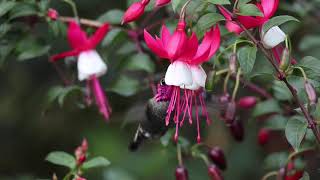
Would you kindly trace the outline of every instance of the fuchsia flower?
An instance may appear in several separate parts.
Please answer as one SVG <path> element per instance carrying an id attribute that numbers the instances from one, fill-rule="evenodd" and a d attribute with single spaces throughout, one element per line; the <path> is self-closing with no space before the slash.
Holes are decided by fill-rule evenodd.
<path id="1" fill-rule="evenodd" d="M 98 44 L 102 41 L 106 34 L 109 30 L 109 24 L 105 24 L 98 29 L 94 34 L 94 35 L 89 38 L 76 22 L 72 21 L 69 25 L 67 35 L 68 40 L 70 47 L 71 45 L 72 50 L 55 55 L 50 58 L 50 61 L 53 62 L 66 57 L 74 56 L 78 56 L 77 66 L 78 70 L 78 78 L 80 81 L 87 80 L 89 88 L 87 89 L 91 88 L 93 93 L 95 97 L 96 103 L 99 108 L 100 112 L 107 121 L 110 116 L 111 110 L 106 97 L 98 79 L 101 76 L 105 74 L 107 70 L 107 66 L 102 59 L 95 49 Z"/>
<path id="2" fill-rule="evenodd" d="M 171 2 L 171 0 L 156 0 L 156 6 L 159 6 L 157 7 L 162 6 L 163 6 Z"/>
<path id="3" fill-rule="evenodd" d="M 279 0 L 261 0 L 261 3 L 256 3 L 257 8 L 263 13 L 262 17 L 256 16 L 258 17 L 246 16 L 238 15 L 237 17 L 241 24 L 243 24 L 245 28 L 249 29 L 257 27 L 261 29 L 261 28 L 275 13 L 277 9 L 279 4 Z M 286 35 L 285 34 L 278 26 L 275 26 L 271 28 L 266 32 L 261 32 L 261 38 L 262 42 L 266 48 L 270 49 L 276 46 L 282 42 L 286 39 Z M 218 6 L 218 7 L 220 11 L 225 17 L 227 22 L 226 23 L 226 27 L 228 31 L 233 32 L 237 34 L 240 34 L 243 30 L 242 28 L 237 25 L 233 20 L 232 22 L 232 13 L 230 12 L 222 6 Z"/>
<path id="4" fill-rule="evenodd" d="M 186 25 L 184 21 L 180 20 L 174 33 L 171 35 L 166 26 L 162 25 L 161 38 L 156 37 L 155 40 L 145 29 L 144 35 L 147 46 L 157 55 L 161 58 L 168 59 L 171 63 L 168 68 L 165 77 L 165 84 L 172 86 L 172 92 L 165 122 L 168 126 L 170 118 L 173 112 L 174 122 L 176 125 L 176 132 L 174 138 L 177 141 L 179 126 L 183 125 L 187 113 L 189 117 L 189 123 L 192 124 L 192 111 L 194 108 L 196 115 L 197 128 L 198 134 L 197 139 L 199 143 L 200 141 L 199 112 L 198 106 L 200 105 L 203 116 L 205 116 L 208 124 L 211 122 L 208 115 L 202 93 L 205 85 L 207 75 L 201 66 L 202 63 L 208 61 L 214 54 L 220 46 L 220 31 L 218 26 L 211 28 L 211 30 L 205 34 L 204 38 L 201 44 L 198 44 L 197 36 L 193 32 L 189 38 L 185 32 Z M 181 90 L 182 92 L 182 98 L 181 95 Z"/>
<path id="5" fill-rule="evenodd" d="M 142 16 L 144 12 L 146 6 L 149 4 L 150 0 L 142 0 L 138 2 L 134 2 L 126 11 L 123 17 L 122 24 L 128 23 L 136 20 Z"/>

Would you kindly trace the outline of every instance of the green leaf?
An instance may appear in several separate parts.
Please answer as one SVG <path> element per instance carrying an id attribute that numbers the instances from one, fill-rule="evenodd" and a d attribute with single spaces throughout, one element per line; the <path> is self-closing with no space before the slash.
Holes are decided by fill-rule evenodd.
<path id="1" fill-rule="evenodd" d="M 267 156 L 264 161 L 264 165 L 266 169 L 278 169 L 282 167 L 286 164 L 288 156 L 288 154 L 284 152 L 276 152 L 278 153 L 273 153 Z"/>
<path id="2" fill-rule="evenodd" d="M 109 165 L 110 165 L 110 161 L 103 157 L 97 157 L 90 159 L 91 160 L 85 162 L 82 166 L 83 169 L 88 169 L 101 167 L 105 167 Z"/>
<path id="3" fill-rule="evenodd" d="M 255 107 L 253 111 L 252 115 L 255 117 L 267 114 L 274 113 L 280 113 L 281 111 L 281 109 L 277 101 L 276 101 L 272 99 L 270 100 L 269 100 L 262 102 L 258 103 Z"/>
<path id="4" fill-rule="evenodd" d="M 286 137 L 288 141 L 296 151 L 298 151 L 301 143 L 306 133 L 308 125 L 304 119 L 304 117 L 299 116 L 295 116 L 291 118 L 288 121 L 285 131 Z"/>
<path id="5" fill-rule="evenodd" d="M 34 44 L 29 48 L 25 50 L 25 51 L 18 55 L 17 59 L 18 61 L 22 61 L 31 59 L 42 56 L 48 53 L 50 49 L 50 46 L 43 46 Z"/>
<path id="6" fill-rule="evenodd" d="M 178 8 L 181 3 L 182 5 L 182 2 L 186 2 L 186 0 L 173 0 L 171 1 L 173 9 L 175 12 Z"/>
<path id="7" fill-rule="evenodd" d="M 81 88 L 77 86 L 71 86 L 65 87 L 61 86 L 58 86 L 51 88 L 48 93 L 47 98 L 48 105 L 52 103 L 56 100 L 58 100 L 59 105 L 62 106 L 63 106 L 65 98 L 71 93 L 74 92 L 79 91 L 80 93 L 81 89 Z"/>
<path id="8" fill-rule="evenodd" d="M 256 58 L 257 50 L 258 49 L 254 46 L 246 46 L 241 48 L 240 48 L 237 53 L 239 63 L 241 68 L 245 74 L 249 74 L 252 70 L 254 66 Z"/>
<path id="9" fill-rule="evenodd" d="M 8 31 L 9 33 L 10 28 L 11 30 L 11 25 L 7 23 L 4 23 L 0 25 L 0 38 L 2 38 Z"/>
<path id="10" fill-rule="evenodd" d="M 166 135 L 163 135 L 160 139 L 161 144 L 165 147 L 167 147 L 172 139 L 174 132 L 174 130 L 173 129 L 169 129 L 165 134 Z"/>
<path id="11" fill-rule="evenodd" d="M 37 9 L 33 4 L 27 3 L 21 3 L 17 5 L 10 11 L 10 20 L 20 17 L 28 16 L 33 15 L 37 15 L 38 13 Z"/>
<path id="12" fill-rule="evenodd" d="M 258 9 L 256 5 L 252 4 L 244 4 L 240 6 L 239 7 L 239 13 L 237 13 L 238 15 L 249 16 L 258 16 L 262 17 L 264 16 L 262 12 Z"/>
<path id="13" fill-rule="evenodd" d="M 138 53 L 130 57 L 126 66 L 127 69 L 132 70 L 141 70 L 145 71 L 149 73 L 153 73 L 155 70 L 155 65 L 148 55 L 142 53 Z"/>
<path id="14" fill-rule="evenodd" d="M 201 16 L 197 23 L 196 27 L 197 35 L 201 36 L 202 35 L 210 28 L 218 22 L 221 21 L 225 20 L 225 19 L 221 14 L 215 13 L 208 13 L 202 16 Z"/>
<path id="15" fill-rule="evenodd" d="M 71 169 L 73 169 L 75 167 L 76 163 L 75 158 L 71 155 L 65 152 L 57 151 L 56 152 L 52 152 L 47 155 L 46 160 L 47 161 L 53 164 L 62 166 L 69 167 Z"/>
<path id="16" fill-rule="evenodd" d="M 281 115 L 275 115 L 265 121 L 264 126 L 266 128 L 273 130 L 284 130 L 286 126 L 288 120 L 287 119 L 287 118 Z"/>
<path id="17" fill-rule="evenodd" d="M 290 91 L 287 87 L 284 82 L 276 80 L 275 80 L 272 87 L 274 94 L 275 98 L 282 101 L 288 101 L 292 99 L 292 95 Z"/>
<path id="18" fill-rule="evenodd" d="M 278 16 L 271 18 L 268 22 L 264 24 L 263 29 L 262 29 L 264 33 L 268 31 L 271 28 L 275 26 L 279 26 L 289 21 L 294 21 L 299 22 L 299 20 L 291 16 L 287 15 L 281 15 L 283 16 Z"/>
<path id="19" fill-rule="evenodd" d="M 298 66 L 302 67 L 305 71 L 308 77 L 309 78 L 320 81 L 319 80 L 320 74 L 319 75 L 320 69 L 320 60 L 314 57 L 310 56 L 307 56 L 303 58 L 297 66 Z"/>
<path id="20" fill-rule="evenodd" d="M 306 35 L 308 36 L 304 36 L 300 43 L 299 48 L 302 52 L 303 51 L 315 48 L 320 47 L 320 36 L 316 35 Z"/>
<path id="21" fill-rule="evenodd" d="M 221 5 L 230 4 L 230 1 L 228 0 L 207 0 L 208 3 L 217 4 Z"/>
<path id="22" fill-rule="evenodd" d="M 249 3 L 251 0 L 238 0 L 238 7 L 245 4 Z"/>
<path id="23" fill-rule="evenodd" d="M 303 177 L 302 177 L 298 180 L 310 180 L 310 176 L 309 176 L 308 172 L 304 171 Z"/>
<path id="24" fill-rule="evenodd" d="M 98 19 L 98 21 L 103 22 L 101 23 L 107 22 L 111 24 L 119 24 L 121 23 L 124 12 L 122 10 L 114 9 L 113 10 L 109 10 L 105 13 L 101 15 Z"/>
<path id="25" fill-rule="evenodd" d="M 16 4 L 16 2 L 12 1 L 2 1 L 0 4 L 0 17 L 4 15 L 12 9 Z"/>
<path id="26" fill-rule="evenodd" d="M 131 96 L 135 94 L 139 89 L 140 86 L 138 81 L 134 79 L 130 78 L 126 76 L 120 76 L 111 86 L 108 90 L 112 91 L 123 96 Z"/>

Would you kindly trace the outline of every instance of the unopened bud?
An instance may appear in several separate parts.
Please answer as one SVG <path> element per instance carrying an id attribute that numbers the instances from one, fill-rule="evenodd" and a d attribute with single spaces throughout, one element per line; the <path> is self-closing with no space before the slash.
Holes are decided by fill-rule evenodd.
<path id="1" fill-rule="evenodd" d="M 224 104 L 229 102 L 230 100 L 230 95 L 227 93 L 223 95 L 219 98 L 220 103 Z"/>
<path id="2" fill-rule="evenodd" d="M 258 137 L 258 143 L 263 146 L 263 145 L 267 144 L 268 141 L 270 137 L 270 131 L 267 129 L 263 128 L 259 130 Z"/>
<path id="3" fill-rule="evenodd" d="M 247 96 L 245 97 L 244 97 L 240 99 L 239 98 L 238 105 L 238 106 L 245 109 L 249 109 L 253 108 L 256 104 L 257 102 L 257 98 L 253 96 Z"/>
<path id="4" fill-rule="evenodd" d="M 232 53 L 229 59 L 229 69 L 232 74 L 235 74 L 237 70 L 237 57 L 235 53 Z"/>
<path id="5" fill-rule="evenodd" d="M 74 180 L 85 180 L 87 179 L 79 176 L 77 176 L 77 178 L 76 176 Z"/>
<path id="6" fill-rule="evenodd" d="M 230 129 L 231 135 L 233 136 L 235 140 L 240 142 L 243 141 L 244 137 L 244 129 L 242 121 L 238 120 L 236 120 L 231 124 Z"/>
<path id="7" fill-rule="evenodd" d="M 126 11 L 124 15 L 122 20 L 122 24 L 128 23 L 136 20 L 141 17 L 144 12 L 145 8 L 148 4 L 151 1 L 149 0 L 141 0 L 140 2 L 136 2 L 131 5 Z"/>
<path id="8" fill-rule="evenodd" d="M 88 148 L 88 144 L 87 139 L 84 138 L 82 142 L 81 147 L 84 152 L 87 152 Z"/>
<path id="9" fill-rule="evenodd" d="M 225 115 L 224 117 L 227 124 L 231 124 L 234 121 L 236 112 L 236 103 L 233 101 L 232 101 L 228 103 L 227 106 L 226 110 Z"/>
<path id="10" fill-rule="evenodd" d="M 312 105 L 316 104 L 318 99 L 317 96 L 316 92 L 314 87 L 310 82 L 306 81 L 305 84 L 304 83 L 306 94 L 307 92 L 308 99 L 311 105 Z"/>
<path id="11" fill-rule="evenodd" d="M 48 9 L 47 15 L 52 21 L 56 21 L 57 20 L 59 16 L 58 12 L 54 9 L 50 8 L 51 9 Z"/>
<path id="12" fill-rule="evenodd" d="M 281 180 L 285 179 L 286 175 L 286 169 L 287 168 L 283 167 L 279 169 L 277 176 L 277 180 Z"/>
<path id="13" fill-rule="evenodd" d="M 156 0 L 156 6 L 159 6 L 157 7 L 162 6 L 163 6 L 171 2 L 171 0 Z"/>
<path id="14" fill-rule="evenodd" d="M 217 147 L 212 148 L 208 153 L 208 156 L 212 162 L 220 168 L 220 169 L 225 170 L 227 167 L 226 161 L 224 153 L 221 148 Z"/>
<path id="15" fill-rule="evenodd" d="M 282 53 L 282 56 L 281 61 L 279 66 L 280 70 L 282 70 L 284 72 L 286 71 L 291 63 L 290 53 L 288 49 L 289 48 L 285 48 Z"/>
<path id="16" fill-rule="evenodd" d="M 177 180 L 188 180 L 188 172 L 186 168 L 182 166 L 178 166 L 176 169 L 175 173 L 176 179 Z"/>
<path id="17" fill-rule="evenodd" d="M 221 172 L 218 167 L 212 164 L 208 166 L 208 173 L 211 180 L 223 180 L 223 176 L 222 176 Z"/>

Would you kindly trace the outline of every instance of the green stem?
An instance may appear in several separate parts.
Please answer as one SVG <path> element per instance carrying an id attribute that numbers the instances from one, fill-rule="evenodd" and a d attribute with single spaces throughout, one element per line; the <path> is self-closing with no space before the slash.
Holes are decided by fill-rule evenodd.
<path id="1" fill-rule="evenodd" d="M 182 156 L 181 147 L 179 143 L 177 143 L 177 154 L 178 162 L 180 166 L 183 166 L 183 161 Z"/>
<path id="2" fill-rule="evenodd" d="M 71 171 L 62 179 L 65 180 L 69 180 L 72 175 L 73 175 L 73 171 Z"/>
<path id="3" fill-rule="evenodd" d="M 226 95 L 227 91 L 227 87 L 229 79 L 230 79 L 231 74 L 228 70 L 228 73 L 226 77 L 225 76 L 224 85 L 224 92 Z"/>
<path id="4" fill-rule="evenodd" d="M 226 73 L 229 72 L 229 69 L 223 69 L 216 72 L 217 77 L 218 76 Z"/>
<path id="5" fill-rule="evenodd" d="M 309 80 L 308 79 L 306 74 L 303 68 L 299 67 L 294 67 L 294 69 L 296 69 L 300 70 L 300 71 L 302 74 L 305 81 Z"/>
<path id="6" fill-rule="evenodd" d="M 273 176 L 277 176 L 278 174 L 278 172 L 277 171 L 273 171 L 271 172 L 270 172 L 263 176 L 261 180 L 266 180 L 271 177 Z"/>
<path id="7" fill-rule="evenodd" d="M 236 76 L 236 82 L 234 90 L 232 96 L 232 100 L 234 101 L 236 97 L 237 91 L 238 91 L 240 82 L 241 68 L 239 68 Z"/>
<path id="8" fill-rule="evenodd" d="M 72 0 L 62 0 L 67 3 L 68 3 L 71 7 L 76 20 L 78 23 L 80 22 L 77 10 L 76 5 Z"/>
<path id="9" fill-rule="evenodd" d="M 313 151 L 315 149 L 313 148 L 309 148 L 305 149 L 301 151 L 294 152 L 290 154 L 287 160 L 287 164 L 288 163 L 295 157 L 299 155 L 309 151 Z"/>

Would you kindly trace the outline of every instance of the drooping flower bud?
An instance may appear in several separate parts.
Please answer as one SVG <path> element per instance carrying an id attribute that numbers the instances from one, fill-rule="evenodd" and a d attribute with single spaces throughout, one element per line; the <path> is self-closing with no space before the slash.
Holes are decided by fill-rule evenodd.
<path id="1" fill-rule="evenodd" d="M 211 180 L 223 180 L 223 178 L 221 172 L 218 167 L 212 164 L 208 166 L 208 173 Z"/>
<path id="2" fill-rule="evenodd" d="M 291 59 L 289 49 L 287 48 L 285 48 L 282 53 L 282 56 L 281 61 L 279 66 L 280 70 L 282 70 L 284 72 L 286 71 L 291 63 Z"/>
<path id="3" fill-rule="evenodd" d="M 87 139 L 84 138 L 82 142 L 81 147 L 84 152 L 87 152 L 88 148 L 88 143 Z"/>
<path id="4" fill-rule="evenodd" d="M 294 161 L 293 163 L 292 161 L 288 163 L 287 168 L 287 174 L 285 178 L 285 180 L 298 180 L 302 177 L 304 172 L 303 170 L 299 170 L 295 169 L 295 166 Z"/>
<path id="5" fill-rule="evenodd" d="M 310 104 L 312 105 L 316 104 L 318 99 L 317 96 L 314 86 L 308 81 L 306 81 L 304 85 L 306 93 L 307 93 L 308 99 Z"/>
<path id="6" fill-rule="evenodd" d="M 277 26 L 275 26 L 271 28 L 265 33 L 262 33 L 262 42 L 265 48 L 269 49 L 273 48 L 284 41 L 285 41 L 286 37 L 286 34 Z"/>
<path id="7" fill-rule="evenodd" d="M 232 124 L 235 118 L 236 112 L 236 103 L 233 101 L 232 101 L 228 103 L 227 106 L 226 110 L 225 115 L 224 117 L 227 124 Z"/>
<path id="8" fill-rule="evenodd" d="M 259 130 L 258 137 L 258 143 L 262 146 L 266 144 L 267 144 L 268 140 L 269 142 L 270 135 L 270 131 L 267 129 L 263 128 Z"/>
<path id="9" fill-rule="evenodd" d="M 245 97 L 241 97 L 243 98 L 239 99 L 238 104 L 238 106 L 244 109 L 249 109 L 253 108 L 256 104 L 257 102 L 257 98 L 253 96 L 247 96 Z"/>
<path id="10" fill-rule="evenodd" d="M 78 176 L 73 180 L 85 180 L 87 179 L 79 176 Z"/>
<path id="11" fill-rule="evenodd" d="M 237 70 L 237 57 L 235 53 L 232 53 L 229 59 L 229 69 L 232 74 L 235 74 Z"/>
<path id="12" fill-rule="evenodd" d="M 226 161 L 224 153 L 221 148 L 217 147 L 212 148 L 208 153 L 208 156 L 212 162 L 220 168 L 220 169 L 225 170 L 227 167 Z"/>
<path id="13" fill-rule="evenodd" d="M 83 164 L 86 160 L 86 152 L 83 151 L 82 147 L 78 147 L 75 151 L 75 154 L 77 165 L 79 165 Z"/>
<path id="14" fill-rule="evenodd" d="M 59 16 L 58 12 L 54 9 L 50 8 L 49 10 L 48 8 L 47 16 L 51 19 L 49 20 L 56 21 L 57 20 Z"/>
<path id="15" fill-rule="evenodd" d="M 188 177 L 188 172 L 186 168 L 182 166 L 178 166 L 176 169 L 175 173 L 176 179 L 177 180 L 186 180 L 190 179 Z"/>
<path id="16" fill-rule="evenodd" d="M 131 5 L 126 11 L 124 15 L 122 20 L 122 24 L 128 23 L 136 20 L 141 17 L 144 12 L 145 8 L 148 4 L 151 1 L 149 0 L 141 0 L 140 2 L 136 2 Z"/>
<path id="17" fill-rule="evenodd" d="M 159 6 L 157 7 L 162 6 L 163 6 L 171 2 L 171 0 L 156 0 L 156 6 Z"/>
<path id="18" fill-rule="evenodd" d="M 242 121 L 238 120 L 236 120 L 231 124 L 230 129 L 231 135 L 233 136 L 235 140 L 240 142 L 243 141 L 244 137 L 244 129 Z"/>

